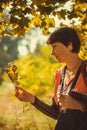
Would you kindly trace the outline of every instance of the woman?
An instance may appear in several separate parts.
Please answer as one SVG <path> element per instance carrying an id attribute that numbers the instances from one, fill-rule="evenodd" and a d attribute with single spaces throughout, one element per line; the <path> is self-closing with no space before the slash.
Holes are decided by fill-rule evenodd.
<path id="1" fill-rule="evenodd" d="M 58 122 L 56 125 L 55 130 L 87 130 L 87 124 L 86 126 L 87 120 L 87 113 L 86 109 L 87 105 L 87 96 L 86 98 L 87 92 L 87 85 L 85 81 L 86 81 L 83 75 L 82 71 L 82 67 L 84 63 L 78 56 L 78 51 L 79 53 L 81 43 L 76 31 L 74 29 L 66 27 L 62 28 L 61 28 L 53 32 L 49 37 L 47 41 L 48 44 L 51 45 L 52 49 L 52 55 L 54 55 L 59 62 L 67 64 L 66 65 L 66 66 L 60 69 L 55 71 L 54 76 L 54 95 L 52 99 L 52 104 L 51 106 L 46 104 L 37 98 L 37 97 L 26 91 L 20 87 L 17 86 L 16 89 L 15 95 L 20 101 L 29 102 L 39 110 L 43 112 L 45 114 L 53 118 L 58 120 Z M 85 72 L 86 74 L 87 77 L 87 72 Z"/>

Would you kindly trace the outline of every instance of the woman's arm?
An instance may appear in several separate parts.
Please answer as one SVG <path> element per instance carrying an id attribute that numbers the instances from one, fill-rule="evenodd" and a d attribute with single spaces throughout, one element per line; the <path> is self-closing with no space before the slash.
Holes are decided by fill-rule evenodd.
<path id="1" fill-rule="evenodd" d="M 74 110 L 78 110 L 85 111 L 86 109 L 86 107 L 84 103 L 74 98 L 69 95 L 60 95 L 59 100 L 58 98 L 59 102 L 59 105 L 60 103 L 61 107 L 70 109 Z"/>
<path id="2" fill-rule="evenodd" d="M 87 109 L 87 94 L 82 94 L 77 92 L 71 91 L 70 94 L 70 96 L 79 101 L 83 103 Z"/>
<path id="3" fill-rule="evenodd" d="M 46 115 L 51 117 L 55 119 L 58 119 L 59 109 L 59 108 L 55 103 L 53 99 L 52 105 L 48 105 L 40 100 L 36 97 L 22 88 L 17 86 L 15 89 L 15 95 L 20 101 L 25 102 L 29 102 L 39 110 L 45 114 Z"/>
<path id="4" fill-rule="evenodd" d="M 36 97 L 35 98 L 35 102 L 31 105 L 35 106 L 35 107 L 46 115 L 52 117 L 50 118 L 58 119 L 59 111 L 59 105 L 58 107 L 54 101 L 54 98 L 52 104 L 53 105 L 48 105 L 40 100 Z"/>

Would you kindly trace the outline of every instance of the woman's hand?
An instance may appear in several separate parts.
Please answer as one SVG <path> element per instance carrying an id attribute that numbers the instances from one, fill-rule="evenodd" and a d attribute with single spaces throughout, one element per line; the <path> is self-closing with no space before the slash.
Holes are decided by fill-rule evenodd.
<path id="1" fill-rule="evenodd" d="M 18 86 L 16 86 L 15 89 L 15 95 L 20 101 L 34 103 L 35 101 L 35 96 L 33 96 L 33 95 L 22 88 Z"/>
<path id="2" fill-rule="evenodd" d="M 58 99 L 59 105 L 63 108 L 74 109 L 84 111 L 85 106 L 80 102 L 77 100 L 76 100 L 70 96 L 68 95 L 60 95 L 59 97 L 58 95 Z"/>

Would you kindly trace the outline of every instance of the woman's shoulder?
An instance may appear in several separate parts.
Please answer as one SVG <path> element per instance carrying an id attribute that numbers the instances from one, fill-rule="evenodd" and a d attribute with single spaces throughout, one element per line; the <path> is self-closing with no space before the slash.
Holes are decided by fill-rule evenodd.
<path id="1" fill-rule="evenodd" d="M 83 76 L 83 78 L 87 86 L 87 60 L 84 60 L 82 63 L 81 67 L 81 71 Z"/>

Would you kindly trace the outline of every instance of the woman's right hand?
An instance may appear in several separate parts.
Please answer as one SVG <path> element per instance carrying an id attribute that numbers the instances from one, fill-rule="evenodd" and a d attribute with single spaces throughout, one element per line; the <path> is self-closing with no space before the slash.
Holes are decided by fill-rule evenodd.
<path id="1" fill-rule="evenodd" d="M 22 88 L 18 86 L 16 86 L 15 89 L 15 95 L 20 101 L 34 103 L 35 101 L 35 96 L 33 96 L 33 95 Z"/>
<path id="2" fill-rule="evenodd" d="M 85 106 L 84 105 L 83 103 L 75 99 L 69 95 L 60 95 L 59 97 L 58 95 L 58 100 L 59 104 L 62 108 L 66 108 L 74 110 L 79 110 L 84 111 Z"/>

